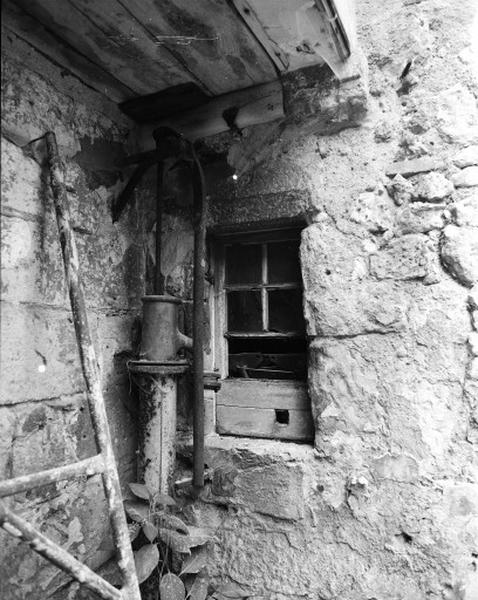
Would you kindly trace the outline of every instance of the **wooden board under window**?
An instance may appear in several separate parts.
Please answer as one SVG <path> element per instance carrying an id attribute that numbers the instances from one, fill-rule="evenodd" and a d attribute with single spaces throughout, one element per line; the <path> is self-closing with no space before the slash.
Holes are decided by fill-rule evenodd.
<path id="1" fill-rule="evenodd" d="M 310 403 L 305 382 L 295 381 L 283 381 L 248 379 L 225 379 L 217 396 L 217 408 L 216 413 L 218 434 L 300 441 L 312 440 L 314 436 L 313 420 L 310 409 Z M 288 423 L 280 422 L 288 419 Z"/>

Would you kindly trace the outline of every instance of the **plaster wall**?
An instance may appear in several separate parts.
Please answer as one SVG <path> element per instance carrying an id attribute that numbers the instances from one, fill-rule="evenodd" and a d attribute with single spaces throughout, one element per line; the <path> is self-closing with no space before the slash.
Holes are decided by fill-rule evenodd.
<path id="1" fill-rule="evenodd" d="M 125 184 L 113 161 L 128 152 L 130 122 L 118 111 L 117 107 L 35 51 L 6 28 L 2 33 L 2 244 L 0 477 L 9 478 L 57 466 L 90 456 L 96 451 L 86 400 L 63 269 L 58 233 L 46 171 L 30 155 L 26 144 L 50 130 L 55 131 L 66 168 L 66 182 L 78 247 L 90 325 L 101 367 L 102 383 L 122 483 L 135 480 L 135 460 L 136 442 L 134 398 L 129 395 L 130 386 L 125 363 L 134 350 L 148 247 L 148 232 L 152 227 L 142 211 L 133 209 L 116 225 L 111 224 L 111 202 Z M 98 477 L 54 484 L 8 499 L 10 505 L 58 543 L 95 569 L 104 564 L 113 554 L 102 486 Z M 2 530 L 0 534 L 0 596 L 2 600 L 75 597 L 77 586 L 64 590 L 65 576 L 23 544 L 19 544 Z"/>
<path id="2" fill-rule="evenodd" d="M 315 446 L 209 436 L 207 461 L 211 479 L 200 499 L 189 508 L 191 519 L 214 530 L 219 541 L 211 548 L 210 573 L 225 597 L 251 597 L 255 599 L 386 600 L 474 600 L 478 598 L 477 342 L 478 216 L 477 3 L 451 3 L 440 0 L 386 3 L 362 0 L 357 2 L 358 42 L 368 61 L 367 113 L 360 126 L 327 132 L 327 124 L 319 119 L 281 125 L 264 125 L 243 132 L 242 138 L 216 138 L 216 148 L 226 148 L 242 175 L 236 185 L 231 180 L 212 189 L 210 223 L 235 226 L 305 214 L 309 224 L 302 234 L 301 257 L 309 350 L 309 389 L 316 429 Z M 328 116 L 343 117 L 343 101 L 333 95 L 320 99 L 308 93 L 311 102 L 327 103 Z M 190 447 L 184 444 L 182 467 L 188 463 Z"/>

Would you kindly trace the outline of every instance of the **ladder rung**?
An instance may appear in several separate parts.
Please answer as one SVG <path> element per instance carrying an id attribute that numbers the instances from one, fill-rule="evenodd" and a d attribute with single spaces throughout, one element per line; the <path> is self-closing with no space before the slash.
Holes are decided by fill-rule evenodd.
<path id="1" fill-rule="evenodd" d="M 99 454 L 92 457 L 71 464 L 18 477 L 6 480 L 0 482 L 0 498 L 8 496 L 59 481 L 72 478 L 78 478 L 84 475 L 90 476 L 104 472 L 104 460 L 102 455 Z"/>
<path id="2" fill-rule="evenodd" d="M 75 557 L 44 535 L 25 520 L 11 511 L 0 502 L 0 526 L 12 535 L 25 541 L 37 552 L 87 586 L 105 600 L 126 600 L 123 593 L 79 561 Z"/>

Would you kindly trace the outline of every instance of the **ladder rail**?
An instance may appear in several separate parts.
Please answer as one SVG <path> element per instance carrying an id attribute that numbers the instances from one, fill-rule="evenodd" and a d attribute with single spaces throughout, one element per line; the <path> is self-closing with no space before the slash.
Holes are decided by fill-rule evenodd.
<path id="1" fill-rule="evenodd" d="M 8 509 L 3 502 L 0 502 L 0 523 L 7 532 L 25 542 L 39 554 L 66 572 L 98 594 L 105 600 L 125 600 L 121 590 L 117 589 L 104 579 L 36 529 L 25 520 Z"/>
<path id="2" fill-rule="evenodd" d="M 86 392 L 97 448 L 99 454 L 89 459 L 61 467 L 8 480 L 0 488 L 5 496 L 67 478 L 97 473 L 101 474 L 111 524 L 113 541 L 117 550 L 118 565 L 122 580 L 122 589 L 118 590 L 24 520 L 0 502 L 0 525 L 9 533 L 27 542 L 36 551 L 107 600 L 141 600 L 129 533 L 123 506 L 119 477 L 113 451 L 104 399 L 101 387 L 100 373 L 89 325 L 80 272 L 77 248 L 71 222 L 64 178 L 64 167 L 59 154 L 55 133 L 49 131 L 45 136 L 48 165 L 64 266 L 80 360 L 86 388 Z"/>

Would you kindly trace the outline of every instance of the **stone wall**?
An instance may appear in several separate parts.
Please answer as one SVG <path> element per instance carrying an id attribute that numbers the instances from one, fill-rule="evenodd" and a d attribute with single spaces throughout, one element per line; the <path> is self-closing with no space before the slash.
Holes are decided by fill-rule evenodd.
<path id="1" fill-rule="evenodd" d="M 60 465 L 92 455 L 95 450 L 64 275 L 56 221 L 46 173 L 29 154 L 26 144 L 49 130 L 56 131 L 61 153 L 66 161 L 66 181 L 78 246 L 89 318 L 101 366 L 102 382 L 122 482 L 135 481 L 135 404 L 129 393 L 130 384 L 124 362 L 133 353 L 149 243 L 147 237 L 152 225 L 144 211 L 132 209 L 115 225 L 111 224 L 111 202 L 125 184 L 113 161 L 128 152 L 128 136 L 131 125 L 114 105 L 41 56 L 7 29 L 2 34 L 2 251 L 0 450 L 0 478 L 13 477 Z M 18 495 L 8 503 L 47 534 L 96 569 L 113 555 L 101 481 L 98 477 L 70 482 L 63 482 Z M 0 597 L 6 600 L 48 598 L 65 584 L 65 576 L 29 548 L 0 532 Z M 74 597 L 74 590 L 58 592 L 58 598 Z"/>
<path id="2" fill-rule="evenodd" d="M 262 162 L 243 174 L 236 185 L 230 181 L 213 189 L 211 219 L 213 223 L 234 224 L 305 215 L 310 225 L 303 230 L 301 252 L 304 287 L 304 307 L 309 338 L 309 388 L 316 428 L 315 448 L 285 443 L 208 437 L 210 480 L 200 500 L 190 508 L 190 518 L 215 530 L 218 540 L 211 552 L 210 570 L 216 585 L 229 585 L 227 595 L 248 595 L 257 600 L 313 599 L 328 600 L 476 600 L 478 596 L 478 412 L 477 346 L 478 214 L 477 3 L 451 3 L 439 0 L 388 3 L 361 0 L 357 3 L 359 44 L 368 60 L 368 112 L 361 124 L 325 135 L 304 123 L 297 137 L 272 124 L 244 131 L 242 139 L 215 141 L 217 147 L 229 147 L 229 155 L 237 165 L 252 164 L 246 148 L 255 147 Z M 190 447 L 185 443 L 182 465 L 187 465 Z"/>
<path id="3" fill-rule="evenodd" d="M 313 82 L 290 79 L 287 85 L 292 118 L 287 124 L 268 124 L 243 131 L 242 139 L 221 136 L 208 145 L 226 152 L 241 174 L 238 183 L 208 180 L 211 197 L 210 225 L 233 225 L 300 217 L 306 218 L 301 250 L 309 352 L 309 389 L 316 430 L 315 446 L 209 436 L 207 443 L 208 484 L 199 500 L 184 508 L 191 521 L 217 532 L 208 567 L 215 586 L 229 585 L 228 597 L 246 595 L 258 600 L 477 600 L 478 494 L 476 447 L 478 440 L 477 144 L 478 138 L 476 24 L 478 12 L 474 2 L 357 0 L 358 43 L 368 62 L 368 75 L 339 89 L 332 84 L 325 94 L 307 95 Z M 2 392 L 0 450 L 2 476 L 15 476 L 86 456 L 93 451 L 52 206 L 43 172 L 24 147 L 28 142 L 54 127 L 67 162 L 67 181 L 84 272 L 89 313 L 96 340 L 116 452 L 123 482 L 134 480 L 134 404 L 124 362 L 135 349 L 135 329 L 146 278 L 153 265 L 153 174 L 138 191 L 136 204 L 113 226 L 110 216 L 111 201 L 124 185 L 112 159 L 129 150 L 129 124 L 114 106 L 8 33 L 4 38 L 2 172 Z M 97 568 L 112 556 L 100 484 L 94 477 L 17 496 L 14 506 L 58 541 Z M 189 192 L 178 172 L 169 182 L 163 228 L 163 271 L 169 291 L 190 301 L 192 237 Z M 65 578 L 26 548 L 2 535 L 0 597 L 13 598 L 75 597 L 77 588 L 63 589 Z M 180 428 L 185 429 L 190 415 L 186 382 L 182 394 Z M 177 468 L 189 467 L 190 447 L 185 442 Z"/>

